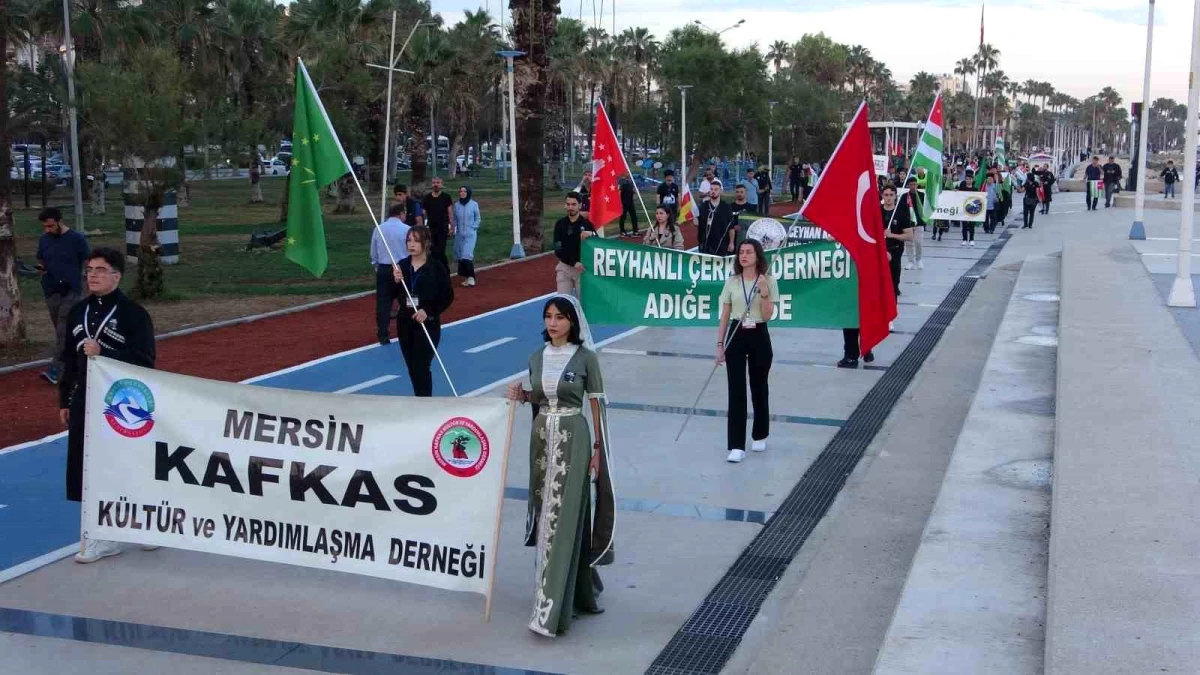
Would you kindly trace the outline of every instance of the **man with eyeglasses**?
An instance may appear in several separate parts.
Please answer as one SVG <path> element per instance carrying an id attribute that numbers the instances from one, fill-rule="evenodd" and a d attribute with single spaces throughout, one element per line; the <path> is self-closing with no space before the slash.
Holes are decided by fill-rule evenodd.
<path id="1" fill-rule="evenodd" d="M 146 310 L 118 290 L 126 261 L 123 254 L 111 248 L 102 247 L 93 250 L 86 256 L 84 268 L 89 296 L 70 310 L 67 323 L 68 332 L 61 355 L 64 366 L 59 382 L 59 415 L 61 423 L 68 428 L 68 449 L 66 473 L 67 499 L 79 502 L 82 496 L 87 357 L 102 356 L 138 366 L 154 368 L 156 355 L 153 324 Z M 89 563 L 121 553 L 126 547 L 118 542 L 85 538 L 81 550 L 75 557 L 76 562 Z"/>

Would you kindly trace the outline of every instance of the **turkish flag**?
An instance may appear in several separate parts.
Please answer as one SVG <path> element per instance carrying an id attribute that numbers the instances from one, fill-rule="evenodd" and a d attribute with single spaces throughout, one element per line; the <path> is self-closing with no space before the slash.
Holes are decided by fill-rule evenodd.
<path id="1" fill-rule="evenodd" d="M 875 176 L 866 102 L 859 109 L 820 176 L 800 214 L 825 230 L 846 248 L 855 264 L 859 278 L 860 350 L 865 354 L 889 335 L 889 324 L 897 315 L 897 305 L 889 267 L 879 195 Z"/>
<path id="2" fill-rule="evenodd" d="M 610 121 L 602 103 L 597 105 L 595 135 L 593 141 L 591 199 L 589 218 L 598 231 L 607 224 L 617 219 L 622 211 L 618 182 L 618 178 L 628 173 L 628 169 Z"/>

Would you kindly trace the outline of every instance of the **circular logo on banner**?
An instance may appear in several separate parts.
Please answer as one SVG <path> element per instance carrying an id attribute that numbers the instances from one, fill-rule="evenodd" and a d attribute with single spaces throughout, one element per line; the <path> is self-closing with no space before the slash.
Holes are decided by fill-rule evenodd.
<path id="1" fill-rule="evenodd" d="M 976 216 L 983 212 L 984 208 L 984 203 L 982 199 L 978 197 L 973 196 L 965 199 L 962 206 L 963 211 L 968 215 Z"/>
<path id="2" fill-rule="evenodd" d="M 110 427 L 120 435 L 131 438 L 142 437 L 149 433 L 154 425 L 153 415 L 155 408 L 154 396 L 148 387 L 140 381 L 132 379 L 120 379 L 112 385 L 105 396 L 105 406 L 103 414 Z"/>
<path id="3" fill-rule="evenodd" d="M 432 445 L 433 456 L 438 465 L 450 475 L 465 478 L 478 474 L 486 465 L 490 452 L 489 440 L 481 428 L 473 421 L 464 417 L 455 417 L 444 423 L 435 434 Z"/>

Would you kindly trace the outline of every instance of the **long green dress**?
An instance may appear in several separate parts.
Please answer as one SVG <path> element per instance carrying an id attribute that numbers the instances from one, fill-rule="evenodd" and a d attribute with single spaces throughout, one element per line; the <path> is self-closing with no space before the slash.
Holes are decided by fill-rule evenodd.
<path id="1" fill-rule="evenodd" d="M 569 345 L 559 348 L 549 344 L 530 357 L 531 400 L 537 409 L 530 440 L 530 495 L 527 515 L 526 546 L 536 546 L 536 578 L 534 607 L 529 629 L 549 638 L 567 630 L 575 612 L 596 613 L 603 611 L 596 600 L 603 587 L 593 567 L 613 562 L 614 494 L 609 470 L 607 425 L 603 381 L 596 354 L 583 346 Z M 589 464 L 593 448 L 591 424 L 585 415 L 589 400 L 599 401 L 602 436 L 594 520 L 589 475 Z"/>

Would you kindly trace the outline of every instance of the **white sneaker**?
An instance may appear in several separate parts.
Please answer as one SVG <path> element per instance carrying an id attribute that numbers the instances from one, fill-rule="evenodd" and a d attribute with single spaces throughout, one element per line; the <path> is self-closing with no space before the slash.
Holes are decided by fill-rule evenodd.
<path id="1" fill-rule="evenodd" d="M 975 247 L 975 245 L 976 245 L 974 240 L 973 240 L 969 242 L 969 246 L 971 247 Z"/>
<path id="2" fill-rule="evenodd" d="M 919 260 L 917 263 L 917 268 L 923 270 L 924 268 L 923 260 Z"/>
<path id="3" fill-rule="evenodd" d="M 744 459 L 745 455 L 745 451 L 740 449 L 731 449 L 727 457 L 727 461 L 731 463 L 740 463 Z"/>
<path id="4" fill-rule="evenodd" d="M 767 448 L 767 443 L 766 438 L 762 440 L 756 440 L 752 441 L 752 445 L 751 449 L 755 452 L 764 452 Z"/>
<path id="5" fill-rule="evenodd" d="M 467 280 L 466 285 L 470 287 L 474 287 L 476 284 L 475 278 L 470 276 Z"/>
<path id="6" fill-rule="evenodd" d="M 964 240 L 961 243 L 962 248 L 967 246 L 967 242 L 968 241 Z"/>
<path id="7" fill-rule="evenodd" d="M 910 270 L 914 269 L 914 266 L 912 262 L 907 262 L 904 267 L 905 270 Z"/>
<path id="8" fill-rule="evenodd" d="M 123 552 L 125 547 L 121 543 L 111 541 L 95 539 L 86 539 L 84 546 L 82 551 L 74 556 L 75 562 L 83 564 L 95 562 L 104 558 L 118 555 Z"/>

